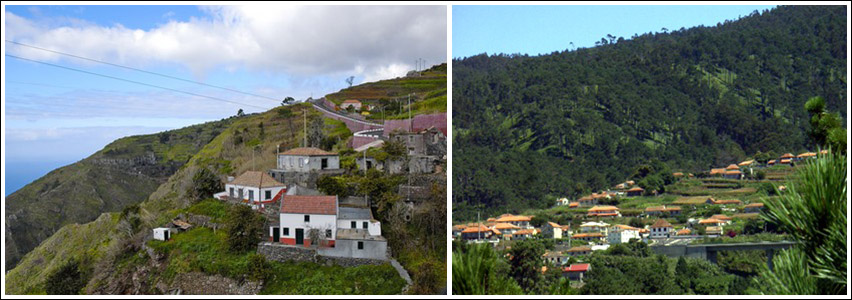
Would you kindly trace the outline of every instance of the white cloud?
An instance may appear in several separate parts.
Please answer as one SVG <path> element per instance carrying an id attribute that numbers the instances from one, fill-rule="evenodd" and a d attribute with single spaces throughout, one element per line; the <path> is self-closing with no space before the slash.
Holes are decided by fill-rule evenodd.
<path id="1" fill-rule="evenodd" d="M 342 76 L 353 75 L 369 81 L 402 75 L 413 68 L 415 59 L 422 58 L 433 64 L 446 61 L 446 6 L 277 6 L 264 4 L 253 6 L 215 6 L 201 7 L 207 16 L 186 21 L 172 21 L 149 30 L 126 28 L 120 24 L 109 26 L 101 26 L 85 22 L 72 22 L 59 26 L 54 22 L 34 21 L 6 12 L 6 29 L 7 39 L 59 51 L 136 66 L 159 63 L 176 63 L 186 66 L 199 76 L 217 67 L 232 68 L 236 66 L 259 71 L 268 71 L 299 76 L 327 75 Z M 54 61 L 60 59 L 57 54 L 8 45 L 7 51 L 30 58 Z"/>

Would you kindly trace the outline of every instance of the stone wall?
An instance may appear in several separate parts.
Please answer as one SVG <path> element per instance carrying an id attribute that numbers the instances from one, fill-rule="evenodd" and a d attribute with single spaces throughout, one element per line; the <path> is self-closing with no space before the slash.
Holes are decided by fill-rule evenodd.
<path id="1" fill-rule="evenodd" d="M 380 265 L 388 262 L 386 260 L 359 258 L 326 256 L 320 255 L 315 248 L 308 248 L 284 245 L 279 243 L 261 242 L 258 246 L 257 253 L 263 255 L 268 260 L 282 262 L 294 261 L 303 262 L 310 262 L 328 265 L 339 265 L 345 267 L 350 267 L 364 265 Z"/>
<path id="2" fill-rule="evenodd" d="M 255 281 L 245 280 L 241 283 L 234 279 L 218 275 L 210 275 L 199 272 L 193 272 L 189 273 L 181 273 L 176 276 L 173 282 L 163 294 L 211 295 L 255 295 L 259 293 L 262 288 L 262 283 Z M 161 291 L 164 288 L 160 287 Z"/>

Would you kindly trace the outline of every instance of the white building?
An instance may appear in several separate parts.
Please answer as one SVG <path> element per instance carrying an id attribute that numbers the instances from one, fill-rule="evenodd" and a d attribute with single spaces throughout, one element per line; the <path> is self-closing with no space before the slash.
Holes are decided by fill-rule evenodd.
<path id="1" fill-rule="evenodd" d="M 353 99 L 349 99 L 342 102 L 340 106 L 341 109 L 348 109 L 346 108 L 351 107 L 355 110 L 360 110 L 362 106 L 362 103 L 358 100 Z"/>
<path id="2" fill-rule="evenodd" d="M 238 199 L 254 208 L 263 207 L 273 202 L 279 201 L 285 192 L 286 194 L 286 185 L 276 180 L 264 172 L 256 171 L 247 171 L 235 179 L 225 183 L 225 191 L 214 195 L 218 199 L 226 199 L 229 197 L 233 199 Z"/>
<path id="3" fill-rule="evenodd" d="M 309 246 L 317 243 L 321 246 L 333 247 L 336 239 L 337 225 L 338 201 L 337 196 L 319 196 L 285 195 L 281 203 L 279 227 L 271 227 L 270 231 L 273 241 L 277 239 L 283 244 Z M 311 236 L 319 239 L 319 241 L 312 241 Z"/>
<path id="4" fill-rule="evenodd" d="M 615 225 L 610 231 L 607 236 L 607 240 L 608 244 L 613 244 L 626 243 L 633 239 L 641 240 L 640 231 L 641 229 L 625 225 Z"/>
<path id="5" fill-rule="evenodd" d="M 557 239 L 561 239 L 563 236 L 562 230 L 562 226 L 556 223 L 552 222 L 548 222 L 542 227 L 542 231 L 543 235 L 547 238 Z"/>
<path id="6" fill-rule="evenodd" d="M 673 227 L 670 223 L 663 219 L 658 219 L 654 224 L 650 226 L 650 238 L 666 238 L 670 237 L 674 235 Z"/>
<path id="7" fill-rule="evenodd" d="M 153 228 L 153 238 L 156 240 L 166 241 L 170 239 L 172 234 L 172 233 L 169 228 L 161 227 L 157 228 Z"/>
<path id="8" fill-rule="evenodd" d="M 333 170 L 340 169 L 339 155 L 336 153 L 325 151 L 321 149 L 310 147 L 302 147 L 292 149 L 278 154 L 277 165 L 277 171 L 290 172 L 306 172 L 322 170 Z"/>
<path id="9" fill-rule="evenodd" d="M 580 225 L 580 232 L 582 233 L 597 232 L 601 233 L 605 236 L 608 232 L 608 229 L 610 225 L 610 224 L 603 222 L 585 222 Z"/>
<path id="10" fill-rule="evenodd" d="M 370 235 L 377 236 L 381 236 L 381 223 L 377 220 L 373 219 L 370 208 L 338 207 L 337 228 L 340 229 L 361 229 L 366 230 Z"/>

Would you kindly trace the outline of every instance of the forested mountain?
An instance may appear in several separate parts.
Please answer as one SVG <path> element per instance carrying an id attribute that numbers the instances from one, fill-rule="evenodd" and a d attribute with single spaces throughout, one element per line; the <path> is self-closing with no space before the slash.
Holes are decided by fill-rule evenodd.
<path id="1" fill-rule="evenodd" d="M 628 38 L 609 36 L 601 39 L 597 47 L 562 51 L 540 56 L 484 54 L 453 60 L 453 149 L 454 219 L 474 219 L 478 207 L 486 215 L 518 211 L 523 208 L 549 206 L 554 196 L 575 196 L 610 186 L 627 178 L 640 165 L 659 158 L 675 170 L 698 171 L 735 162 L 761 151 L 794 152 L 814 148 L 807 136 L 808 116 L 803 104 L 812 96 L 825 97 L 829 111 L 839 111 L 845 124 L 847 103 L 846 54 L 846 6 L 781 6 L 769 11 L 755 12 L 736 21 L 725 21 L 713 27 L 702 26 L 665 33 L 646 33 Z"/>

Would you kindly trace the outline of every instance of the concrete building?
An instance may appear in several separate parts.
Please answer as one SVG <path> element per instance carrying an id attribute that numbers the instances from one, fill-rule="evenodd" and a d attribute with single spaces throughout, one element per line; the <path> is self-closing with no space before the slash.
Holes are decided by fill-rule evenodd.
<path id="1" fill-rule="evenodd" d="M 495 220 L 495 222 L 500 223 L 509 223 L 519 227 L 522 229 L 527 229 L 532 227 L 529 224 L 531 217 L 527 216 L 519 216 L 521 215 L 516 216 L 511 214 L 504 214 Z"/>
<path id="2" fill-rule="evenodd" d="M 153 238 L 156 240 L 165 241 L 170 240 L 173 234 L 172 230 L 169 229 L 171 228 L 160 227 L 158 228 L 154 228 L 153 231 Z"/>
<path id="3" fill-rule="evenodd" d="M 606 237 L 607 236 L 601 233 L 595 232 L 593 233 L 581 233 L 572 235 L 572 239 L 576 240 L 580 240 L 588 242 L 596 243 L 600 243 L 604 241 Z"/>
<path id="4" fill-rule="evenodd" d="M 371 236 L 381 236 L 381 225 L 379 221 L 374 219 L 369 208 L 349 207 L 339 207 L 338 209 L 337 226 L 338 230 L 343 229 L 359 229 L 366 230 Z M 353 231 L 353 234 L 358 233 Z"/>
<path id="5" fill-rule="evenodd" d="M 306 172 L 322 170 L 329 170 L 340 169 L 339 158 L 338 154 L 311 147 L 299 147 L 278 154 L 277 165 L 278 170 L 285 172 Z"/>
<path id="6" fill-rule="evenodd" d="M 580 246 L 576 247 L 572 247 L 564 252 L 570 257 L 582 256 L 589 255 L 592 251 L 591 247 L 587 246 Z"/>
<path id="7" fill-rule="evenodd" d="M 681 206 L 668 206 L 662 205 L 664 206 L 654 206 L 646 208 L 644 214 L 647 216 L 653 216 L 657 217 L 664 216 L 676 216 L 680 215 L 681 211 Z"/>
<path id="8" fill-rule="evenodd" d="M 387 260 L 387 241 L 382 235 L 375 235 L 364 229 L 338 229 L 334 247 L 322 248 L 318 249 L 318 254 L 326 256 L 371 259 Z"/>
<path id="9" fill-rule="evenodd" d="M 548 238 L 557 239 L 561 239 L 562 237 L 562 226 L 556 223 L 552 222 L 546 222 L 542 227 L 542 232 L 544 237 Z"/>
<path id="10" fill-rule="evenodd" d="M 608 244 L 613 244 L 628 243 L 632 239 L 640 240 L 642 239 L 639 232 L 641 229 L 625 225 L 614 225 L 610 231 L 607 235 L 606 239 Z"/>
<path id="11" fill-rule="evenodd" d="M 337 226 L 338 200 L 337 196 L 315 196 L 285 195 L 281 203 L 279 227 L 271 227 L 270 230 L 273 240 L 277 238 L 282 243 L 290 245 L 300 245 L 309 246 L 313 244 L 331 247 L 335 245 Z M 320 240 L 312 240 L 312 236 Z"/>
<path id="12" fill-rule="evenodd" d="M 263 208 L 271 203 L 279 201 L 283 195 L 287 191 L 286 185 L 276 180 L 264 172 L 258 171 L 247 171 L 235 179 L 225 183 L 225 191 L 214 195 L 215 198 L 224 200 L 231 199 L 235 199 L 252 206 L 254 209 Z"/>
<path id="13" fill-rule="evenodd" d="M 583 277 L 590 269 L 590 264 L 586 263 L 584 264 L 573 264 L 567 267 L 563 268 L 563 276 L 567 278 L 572 281 L 578 281 L 583 282 Z"/>
<path id="14" fill-rule="evenodd" d="M 610 224 L 603 222 L 585 222 L 580 225 L 580 233 L 595 233 L 593 232 L 601 233 L 604 235 L 606 235 L 610 226 Z"/>
<path id="15" fill-rule="evenodd" d="M 666 238 L 670 237 L 674 235 L 673 227 L 670 223 L 663 219 L 658 219 L 654 224 L 650 226 L 650 238 Z"/>

